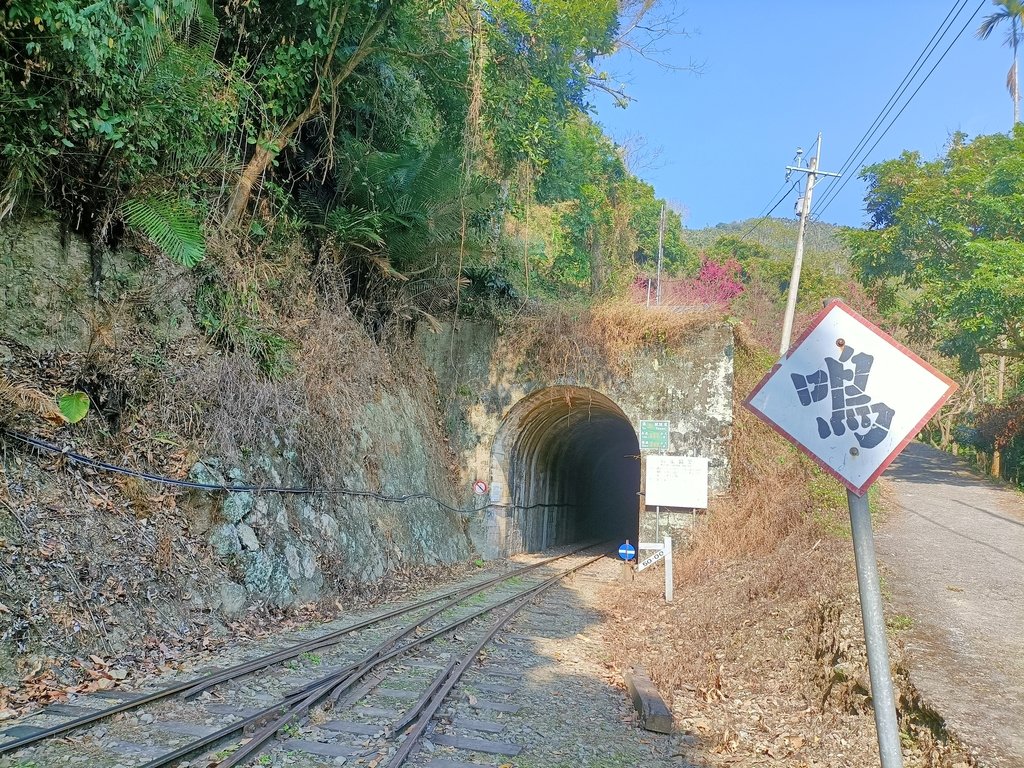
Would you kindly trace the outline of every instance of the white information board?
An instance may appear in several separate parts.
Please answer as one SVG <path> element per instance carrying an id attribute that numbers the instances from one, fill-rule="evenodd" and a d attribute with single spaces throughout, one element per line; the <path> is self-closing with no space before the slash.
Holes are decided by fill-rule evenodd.
<path id="1" fill-rule="evenodd" d="M 744 403 L 858 495 L 862 494 L 956 389 L 955 383 L 838 300 L 827 305 L 788 353 L 759 384 Z"/>
<path id="2" fill-rule="evenodd" d="M 696 457 L 649 455 L 646 461 L 645 488 L 645 502 L 647 506 L 663 506 L 707 509 L 708 501 L 708 459 L 704 457 Z"/>

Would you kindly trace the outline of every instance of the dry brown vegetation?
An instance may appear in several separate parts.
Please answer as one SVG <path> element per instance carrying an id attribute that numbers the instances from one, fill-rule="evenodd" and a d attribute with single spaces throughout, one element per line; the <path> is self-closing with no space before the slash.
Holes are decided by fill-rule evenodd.
<path id="1" fill-rule="evenodd" d="M 740 402 L 772 364 L 772 357 L 740 335 L 736 359 L 736 392 L 731 491 L 714 502 L 675 567 L 676 596 L 673 605 L 663 603 L 659 576 L 646 573 L 616 590 L 609 605 L 610 639 L 622 664 L 641 663 L 648 668 L 662 692 L 668 695 L 684 741 L 694 746 L 685 756 L 698 764 L 747 766 L 768 765 L 841 767 L 877 764 L 877 748 L 866 674 L 866 662 L 843 489 L 743 407 Z M 907 735 L 904 751 L 908 766 L 963 767 L 971 763 L 917 707 L 912 688 L 902 676 L 897 681 L 902 729 Z M 899 648 L 893 645 L 894 660 L 899 664 Z"/>
<path id="2" fill-rule="evenodd" d="M 417 428 L 440 454 L 429 477 L 435 490 L 444 490 L 452 459 L 437 425 L 436 394 L 397 319 L 373 338 L 349 309 L 337 275 L 310 274 L 308 253 L 287 252 L 272 257 L 242 252 L 231 257 L 221 252 L 215 281 L 235 315 L 222 318 L 282 338 L 289 353 L 284 367 L 271 377 L 245 349 L 217 345 L 201 330 L 195 283 L 212 278 L 199 272 L 184 275 L 161 259 L 141 267 L 115 303 L 101 302 L 89 316 L 91 343 L 86 351 L 46 352 L 0 337 L 0 424 L 123 466 L 183 479 L 198 457 L 217 456 L 246 471 L 244 481 L 266 481 L 249 462 L 266 445 L 291 438 L 297 451 L 298 484 L 364 486 L 376 487 L 377 479 L 353 445 L 353 414 L 369 401 L 400 391 L 420 400 L 424 416 Z M 59 696 L 82 680 L 65 662 L 90 653 L 142 666 L 127 650 L 140 636 L 157 649 L 145 656 L 159 665 L 176 655 L 218 645 L 229 635 L 266 632 L 290 614 L 256 604 L 242 620 L 225 627 L 198 596 L 207 594 L 224 579 L 225 566 L 211 557 L 203 523 L 182 495 L 139 479 L 103 474 L 45 454 L 31 456 L 17 441 L 0 439 L 0 576 L 5 592 L 0 607 L 0 683 L 10 683 L 52 665 L 53 689 Z M 336 612 L 342 603 L 365 603 L 396 597 L 415 585 L 452 574 L 449 567 L 400 563 L 379 584 L 345 584 L 326 598 L 325 610 Z M 87 390 L 93 405 L 88 418 L 73 427 L 41 418 L 39 403 L 52 403 L 57 392 Z M 0 687 L 0 711 L 13 701 L 19 708 L 35 700 L 28 684 L 23 695 Z M 384 508 L 379 517 L 385 530 L 394 511 Z"/>
<path id="3" fill-rule="evenodd" d="M 567 304 L 552 305 L 539 312 L 520 314 L 506 321 L 502 330 L 509 360 L 513 363 L 528 361 L 531 367 L 554 379 L 606 371 L 618 375 L 627 375 L 639 349 L 661 344 L 668 348 L 680 346 L 693 333 L 723 321 L 723 312 L 713 309 L 700 312 L 678 312 L 666 307 L 644 307 L 627 300 L 610 300 L 592 305 L 573 307 Z"/>

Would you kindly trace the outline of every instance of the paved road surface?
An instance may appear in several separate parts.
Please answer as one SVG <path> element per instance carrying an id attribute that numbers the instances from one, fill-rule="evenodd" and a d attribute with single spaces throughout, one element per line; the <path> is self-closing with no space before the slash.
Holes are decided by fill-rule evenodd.
<path id="1" fill-rule="evenodd" d="M 929 446 L 912 443 L 886 473 L 898 506 L 876 533 L 878 554 L 894 596 L 895 610 L 912 617 L 913 626 L 906 634 L 911 677 L 927 702 L 945 717 L 948 727 L 976 750 L 983 766 L 1024 768 L 1024 495 L 986 481 L 963 463 Z"/>

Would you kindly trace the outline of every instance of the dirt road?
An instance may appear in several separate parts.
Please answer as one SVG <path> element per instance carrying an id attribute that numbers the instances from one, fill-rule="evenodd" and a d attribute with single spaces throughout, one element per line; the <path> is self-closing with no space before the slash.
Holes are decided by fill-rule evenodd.
<path id="1" fill-rule="evenodd" d="M 897 508 L 877 530 L 877 550 L 893 600 L 888 619 L 898 625 L 913 622 L 905 635 L 912 678 L 928 704 L 945 718 L 947 727 L 975 750 L 982 766 L 1024 767 L 1024 495 L 989 482 L 955 458 L 922 444 L 912 443 L 886 473 Z"/>

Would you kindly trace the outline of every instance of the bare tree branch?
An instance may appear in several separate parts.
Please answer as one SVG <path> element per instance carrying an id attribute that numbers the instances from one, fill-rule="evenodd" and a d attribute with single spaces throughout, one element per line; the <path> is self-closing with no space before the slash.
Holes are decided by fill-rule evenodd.
<path id="1" fill-rule="evenodd" d="M 670 37 L 690 37 L 689 33 L 682 23 L 686 11 L 677 8 L 674 2 L 663 0 L 619 0 L 619 16 L 622 21 L 621 28 L 612 44 L 611 51 L 615 53 L 624 50 L 654 63 L 661 68 L 671 71 L 688 71 L 700 75 L 704 65 L 691 60 L 684 65 L 674 63 L 665 58 L 671 51 L 658 45 Z"/>

